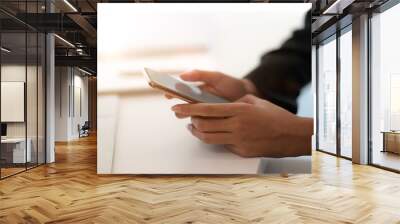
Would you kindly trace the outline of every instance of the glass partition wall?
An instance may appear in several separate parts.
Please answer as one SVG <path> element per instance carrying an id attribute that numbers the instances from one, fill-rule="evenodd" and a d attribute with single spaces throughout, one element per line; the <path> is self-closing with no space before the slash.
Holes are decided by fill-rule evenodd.
<path id="1" fill-rule="evenodd" d="M 374 14 L 370 20 L 371 24 L 371 51 L 370 104 L 370 137 L 371 143 L 370 147 L 369 159 L 371 164 L 386 168 L 393 170 L 400 171 L 400 67 L 399 58 L 400 46 L 399 42 L 400 38 L 400 34 L 398 31 L 398 21 L 400 21 L 400 3 L 384 11 Z"/>
<path id="2" fill-rule="evenodd" d="M 0 44 L 1 48 L 0 65 L 1 96 L 0 100 L 1 104 L 0 108 L 1 132 L 0 157 L 0 179 L 4 178 L 37 166 L 45 162 L 45 73 L 45 35 L 24 23 L 16 21 L 10 16 L 0 12 L 0 18 L 3 22 L 5 18 L 13 24 L 0 22 Z M 30 2 L 28 6 L 22 1 L 17 4 L 27 12 L 35 12 L 31 10 L 39 10 L 36 2 Z"/>
<path id="3" fill-rule="evenodd" d="M 1 142 L 1 177 L 8 176 L 22 171 L 26 169 L 26 161 L 30 163 L 30 150 L 25 149 L 30 146 L 26 144 L 27 140 L 26 131 L 26 109 L 25 105 L 26 81 L 26 35 L 24 32 L 8 33 L 1 32 L 1 44 L 2 48 L 1 57 L 1 113 L 1 127 L 2 131 Z"/>

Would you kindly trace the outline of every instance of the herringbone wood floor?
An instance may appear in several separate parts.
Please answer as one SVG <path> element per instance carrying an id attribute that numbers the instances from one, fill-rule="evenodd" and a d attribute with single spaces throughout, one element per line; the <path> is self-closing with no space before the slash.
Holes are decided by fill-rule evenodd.
<path id="1" fill-rule="evenodd" d="M 254 176 L 96 176 L 96 139 L 91 137 L 66 144 L 57 144 L 57 163 L 40 167 L 7 179 L 0 181 L 0 223 L 211 223 L 400 223 L 400 175 L 375 168 L 366 166 L 353 165 L 348 161 L 317 152 L 313 153 L 313 175 L 294 175 L 287 178 L 278 176 L 259 177 Z"/>

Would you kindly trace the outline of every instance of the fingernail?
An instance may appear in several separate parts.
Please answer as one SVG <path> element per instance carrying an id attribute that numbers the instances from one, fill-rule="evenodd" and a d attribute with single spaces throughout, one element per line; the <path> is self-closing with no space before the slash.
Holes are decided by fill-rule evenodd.
<path id="1" fill-rule="evenodd" d="M 193 127 L 192 128 L 192 124 L 187 124 L 187 126 L 186 126 L 189 131 L 192 131 Z"/>
<path id="2" fill-rule="evenodd" d="M 180 110 L 179 106 L 176 105 L 172 107 L 171 110 L 175 112 L 179 112 Z"/>

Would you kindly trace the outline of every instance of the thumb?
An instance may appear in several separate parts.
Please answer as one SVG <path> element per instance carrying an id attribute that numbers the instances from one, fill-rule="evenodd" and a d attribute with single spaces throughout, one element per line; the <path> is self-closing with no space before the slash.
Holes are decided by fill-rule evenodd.
<path id="1" fill-rule="evenodd" d="M 237 100 L 236 102 L 241 102 L 251 104 L 256 104 L 256 102 L 260 99 L 255 96 L 250 94 L 246 94 L 246 95 Z"/>
<path id="2" fill-rule="evenodd" d="M 215 72 L 199 70 L 194 70 L 186 72 L 185 72 L 180 75 L 180 78 L 185 81 L 191 81 L 193 82 L 200 81 L 210 85 L 216 85 L 222 76 L 219 73 Z"/>

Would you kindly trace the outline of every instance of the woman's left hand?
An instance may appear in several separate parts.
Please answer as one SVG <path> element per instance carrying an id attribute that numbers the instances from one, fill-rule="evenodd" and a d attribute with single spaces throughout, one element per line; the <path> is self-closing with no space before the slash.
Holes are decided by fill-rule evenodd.
<path id="1" fill-rule="evenodd" d="M 313 120 L 309 118 L 305 118 L 299 117 L 274 104 L 251 95 L 247 95 L 232 103 L 210 104 L 206 103 L 184 104 L 175 105 L 172 109 L 175 113 L 182 115 L 191 117 L 191 123 L 188 127 L 192 134 L 204 142 L 210 144 L 220 144 L 224 145 L 233 152 L 243 157 L 282 157 L 306 155 L 311 155 L 311 138 L 313 130 Z"/>

